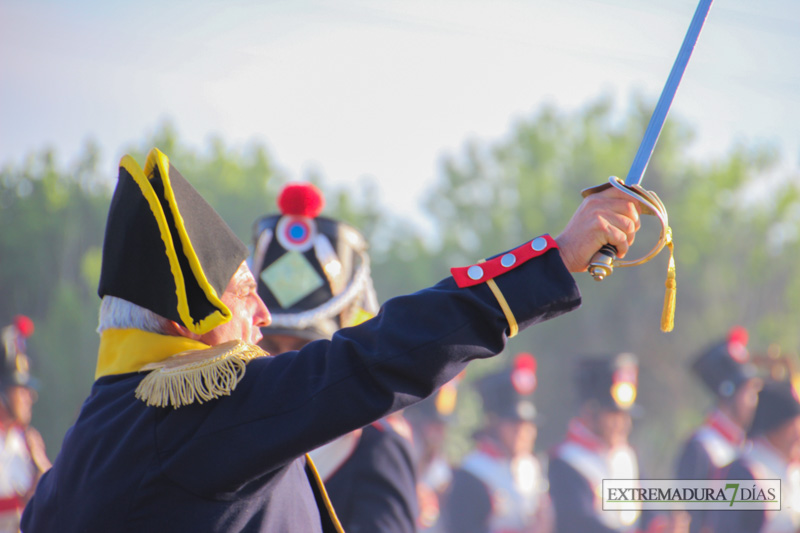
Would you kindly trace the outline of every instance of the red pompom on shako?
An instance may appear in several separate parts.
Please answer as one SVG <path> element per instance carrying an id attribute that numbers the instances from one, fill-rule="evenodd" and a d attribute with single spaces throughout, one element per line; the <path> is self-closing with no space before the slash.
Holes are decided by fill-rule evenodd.
<path id="1" fill-rule="evenodd" d="M 517 392 L 522 395 L 527 395 L 533 393 L 537 384 L 536 372 L 537 362 L 534 356 L 524 352 L 517 355 L 514 362 L 514 366 L 511 375 L 512 384 Z"/>
<path id="2" fill-rule="evenodd" d="M 747 345 L 749 338 L 748 331 L 744 327 L 740 326 L 735 326 L 729 331 L 728 338 L 728 343 L 736 343 L 744 345 Z"/>
<path id="3" fill-rule="evenodd" d="M 14 320 L 14 324 L 16 328 L 22 336 L 26 338 L 31 336 L 34 331 L 34 324 L 32 320 L 28 317 L 23 315 L 17 315 Z"/>
<path id="4" fill-rule="evenodd" d="M 727 342 L 729 355 L 735 360 L 740 363 L 746 363 L 749 359 L 749 353 L 747 349 L 747 345 L 749 338 L 748 330 L 741 326 L 734 326 L 729 332 Z"/>
<path id="5" fill-rule="evenodd" d="M 325 203 L 324 198 L 321 192 L 317 187 L 310 183 L 291 183 L 286 185 L 280 193 L 277 199 L 278 206 L 283 215 L 292 215 L 313 218 L 317 217 L 323 209 Z"/>

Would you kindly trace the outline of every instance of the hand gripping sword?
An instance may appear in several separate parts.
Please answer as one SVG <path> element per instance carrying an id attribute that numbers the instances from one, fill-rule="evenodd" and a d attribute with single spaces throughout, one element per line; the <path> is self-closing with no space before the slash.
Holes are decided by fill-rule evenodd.
<path id="1" fill-rule="evenodd" d="M 612 175 L 608 183 L 586 189 L 582 193 L 584 197 L 613 186 L 634 197 L 645 205 L 643 213 L 657 215 L 662 223 L 662 236 L 655 248 L 643 258 L 633 261 L 619 261 L 616 256 L 617 251 L 614 246 L 606 244 L 595 254 L 589 264 L 589 271 L 595 280 L 600 281 L 612 273 L 614 266 L 631 266 L 644 263 L 659 253 L 666 243 L 671 246 L 671 233 L 667 221 L 666 209 L 656 195 L 650 191 L 645 191 L 640 185 L 678 87 L 709 11 L 713 0 L 700 0 L 671 71 L 647 127 L 643 138 L 624 182 Z"/>

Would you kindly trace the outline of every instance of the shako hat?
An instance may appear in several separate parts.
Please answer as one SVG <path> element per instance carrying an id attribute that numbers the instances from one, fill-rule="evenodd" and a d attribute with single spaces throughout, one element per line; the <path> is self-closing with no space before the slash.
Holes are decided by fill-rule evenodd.
<path id="1" fill-rule="evenodd" d="M 742 384 L 757 375 L 756 367 L 751 362 L 750 354 L 747 347 L 748 339 L 748 333 L 746 329 L 740 326 L 734 326 L 724 340 L 716 342 L 700 354 L 693 363 L 692 368 L 695 373 L 710 390 L 714 394 L 723 398 L 730 398 Z"/>
<path id="2" fill-rule="evenodd" d="M 261 329 L 264 334 L 287 334 L 311 340 L 330 337 L 337 329 L 355 325 L 375 315 L 379 309 L 371 277 L 367 242 L 355 228 L 343 222 L 320 216 L 325 203 L 322 193 L 312 183 L 288 183 L 281 191 L 276 200 L 281 214 L 263 216 L 254 223 L 254 246 L 251 267 L 258 281 L 258 292 L 272 314 L 272 325 Z"/>
<path id="3" fill-rule="evenodd" d="M 634 406 L 638 390 L 638 362 L 636 356 L 630 353 L 622 353 L 612 357 L 586 357 L 579 360 L 576 372 L 576 383 L 581 403 L 593 401 L 608 409 L 623 411 L 630 411 Z"/>
<path id="4" fill-rule="evenodd" d="M 456 377 L 439 388 L 435 393 L 424 400 L 405 409 L 403 412 L 406 419 L 413 424 L 436 423 L 440 423 L 444 424 L 450 422 L 453 417 L 457 403 L 458 393 L 458 385 L 459 377 Z"/>
<path id="5" fill-rule="evenodd" d="M 758 403 L 749 433 L 752 436 L 767 433 L 779 427 L 790 420 L 800 415 L 800 400 L 796 391 L 789 381 L 766 380 L 758 396 Z"/>
<path id="6" fill-rule="evenodd" d="M 0 366 L 0 391 L 4 391 L 10 387 L 19 386 L 36 389 L 38 385 L 37 380 L 30 375 L 30 362 L 27 354 L 26 339 L 31 336 L 34 330 L 34 325 L 31 319 L 23 315 L 17 315 L 12 323 L 3 328 L 0 333 L 4 350 L 3 357 Z"/>
<path id="7" fill-rule="evenodd" d="M 482 399 L 484 412 L 505 419 L 521 421 L 531 421 L 535 419 L 537 414 L 533 401 L 533 394 L 537 386 L 537 361 L 533 355 L 522 352 L 515 357 L 512 367 L 483 377 L 476 381 L 476 388 Z"/>
<path id="8" fill-rule="evenodd" d="M 126 155 L 120 161 L 118 182 L 110 205 L 103 248 L 101 276 L 98 291 L 100 297 L 108 295 L 126 300 L 181 324 L 195 334 L 203 334 L 230 320 L 231 312 L 220 299 L 230 280 L 249 253 L 247 248 L 215 211 L 176 169 L 162 152 L 154 147 L 148 154 L 143 171 L 131 156 Z"/>

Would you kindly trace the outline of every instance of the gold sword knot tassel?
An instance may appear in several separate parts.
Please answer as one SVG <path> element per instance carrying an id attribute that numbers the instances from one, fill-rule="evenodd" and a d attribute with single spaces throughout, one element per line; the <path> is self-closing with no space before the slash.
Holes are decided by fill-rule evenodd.
<path id="1" fill-rule="evenodd" d="M 669 225 L 667 209 L 655 192 L 646 190 L 639 185 L 627 185 L 619 178 L 612 175 L 607 183 L 585 189 L 581 193 L 584 198 L 609 188 L 614 187 L 637 200 L 642 204 L 642 214 L 654 216 L 659 220 L 661 227 L 659 239 L 653 248 L 646 255 L 634 260 L 624 260 L 616 258 L 616 250 L 607 244 L 594 256 L 589 264 L 588 270 L 596 281 L 601 281 L 613 272 L 615 267 L 630 267 L 646 263 L 655 257 L 665 246 L 669 249 L 670 253 L 666 283 L 666 289 L 661 321 L 661 330 L 665 332 L 673 331 L 674 323 L 676 284 L 673 236 Z"/>

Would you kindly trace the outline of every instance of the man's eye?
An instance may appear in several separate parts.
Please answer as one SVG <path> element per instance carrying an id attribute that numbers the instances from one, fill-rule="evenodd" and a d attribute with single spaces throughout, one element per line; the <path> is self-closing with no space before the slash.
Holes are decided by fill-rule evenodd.
<path id="1" fill-rule="evenodd" d="M 254 287 L 245 287 L 241 289 L 240 289 L 237 295 L 240 298 L 245 299 L 250 296 L 256 293 L 256 288 Z"/>

